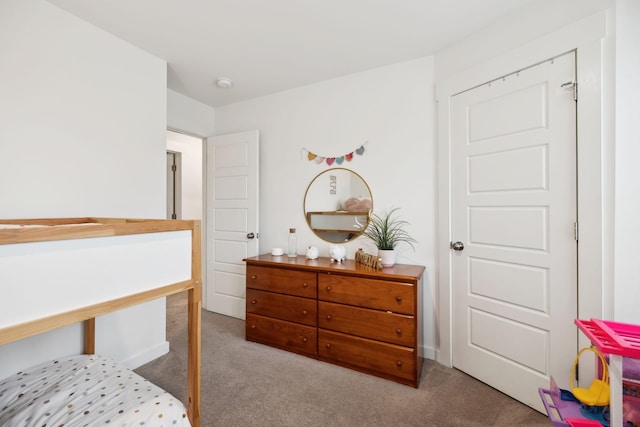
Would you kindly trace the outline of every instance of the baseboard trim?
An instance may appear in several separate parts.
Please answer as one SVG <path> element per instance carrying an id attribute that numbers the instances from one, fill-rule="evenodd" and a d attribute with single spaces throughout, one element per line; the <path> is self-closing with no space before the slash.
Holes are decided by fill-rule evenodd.
<path id="1" fill-rule="evenodd" d="M 135 369 L 168 353 L 170 348 L 169 341 L 164 341 L 153 347 L 147 349 L 142 352 L 120 362 L 129 369 Z"/>

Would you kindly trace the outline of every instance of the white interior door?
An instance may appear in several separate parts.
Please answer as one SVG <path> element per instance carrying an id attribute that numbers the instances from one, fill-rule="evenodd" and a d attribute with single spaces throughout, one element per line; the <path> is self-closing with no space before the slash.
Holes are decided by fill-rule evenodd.
<path id="1" fill-rule="evenodd" d="M 258 196 L 259 138 L 258 131 L 244 132 L 207 138 L 207 197 L 206 201 L 207 243 L 207 260 L 206 309 L 241 319 L 245 319 L 245 265 L 242 259 L 258 255 Z"/>
<path id="2" fill-rule="evenodd" d="M 577 226 L 576 189 L 576 105 L 572 86 L 563 83 L 575 81 L 575 55 L 571 53 L 454 96 L 451 105 L 451 130 L 452 240 L 461 243 L 452 248 L 453 324 L 453 366 L 533 407 L 543 411 L 537 387 L 548 388 L 550 376 L 554 376 L 560 386 L 568 387 L 570 369 L 577 350 L 577 333 L 573 322 L 577 315 L 577 237 L 574 231 Z"/>

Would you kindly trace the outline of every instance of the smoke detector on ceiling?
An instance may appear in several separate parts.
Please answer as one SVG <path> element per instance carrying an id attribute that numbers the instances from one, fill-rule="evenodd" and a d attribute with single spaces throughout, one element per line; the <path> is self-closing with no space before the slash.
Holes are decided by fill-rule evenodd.
<path id="1" fill-rule="evenodd" d="M 233 83 L 230 79 L 226 78 L 219 78 L 218 80 L 217 78 L 216 85 L 220 88 L 227 89 L 232 87 Z"/>

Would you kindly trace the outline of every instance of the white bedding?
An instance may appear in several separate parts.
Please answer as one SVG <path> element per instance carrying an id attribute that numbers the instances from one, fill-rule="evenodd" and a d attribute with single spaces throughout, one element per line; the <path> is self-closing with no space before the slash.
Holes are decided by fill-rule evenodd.
<path id="1" fill-rule="evenodd" d="M 169 393 L 130 370 L 110 359 L 97 355 L 80 355 L 62 358 L 31 367 L 0 381 L 0 426 L 40 427 L 45 425 L 50 427 L 67 426 L 97 426 L 101 425 L 116 426 L 190 426 L 184 405 Z"/>

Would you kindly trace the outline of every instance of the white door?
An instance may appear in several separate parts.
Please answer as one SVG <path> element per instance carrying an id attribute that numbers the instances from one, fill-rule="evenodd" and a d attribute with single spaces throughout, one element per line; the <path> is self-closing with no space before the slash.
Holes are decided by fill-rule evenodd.
<path id="1" fill-rule="evenodd" d="M 577 315 L 577 302 L 576 177 L 576 104 L 572 86 L 563 83 L 575 81 L 575 61 L 574 52 L 454 96 L 451 105 L 451 136 L 452 229 L 453 353 L 454 366 L 532 407 L 543 410 L 537 387 L 549 387 L 550 376 L 554 376 L 560 386 L 568 387 L 570 369 L 577 350 L 577 333 L 573 322 Z"/>
<path id="2" fill-rule="evenodd" d="M 242 259 L 258 255 L 258 193 L 259 139 L 258 130 L 207 138 L 207 197 L 206 201 L 207 245 L 207 260 L 206 309 L 212 311 L 241 319 L 245 319 L 245 265 Z"/>

